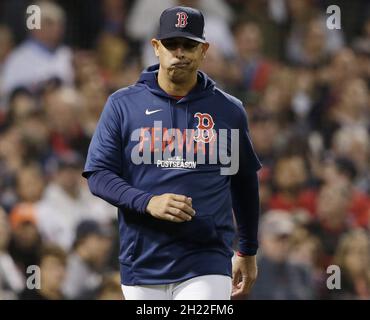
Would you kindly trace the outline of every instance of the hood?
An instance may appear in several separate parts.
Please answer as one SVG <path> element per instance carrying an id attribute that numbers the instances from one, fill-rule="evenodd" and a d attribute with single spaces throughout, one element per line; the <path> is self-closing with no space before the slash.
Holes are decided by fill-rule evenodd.
<path id="1" fill-rule="evenodd" d="M 215 87 L 215 82 L 210 78 L 202 71 L 198 71 L 198 81 L 196 86 L 189 92 L 187 96 L 182 99 L 182 102 L 200 99 L 206 96 L 213 94 Z M 159 64 L 157 64 L 149 67 L 142 72 L 137 84 L 146 86 L 149 91 L 156 95 L 164 97 L 171 99 L 176 99 L 169 95 L 159 87 L 157 79 L 159 68 Z"/>

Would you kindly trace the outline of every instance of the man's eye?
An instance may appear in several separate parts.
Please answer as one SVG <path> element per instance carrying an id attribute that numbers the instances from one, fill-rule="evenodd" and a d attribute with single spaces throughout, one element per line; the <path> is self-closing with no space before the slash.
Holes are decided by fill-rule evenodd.
<path id="1" fill-rule="evenodd" d="M 175 42 L 162 42 L 164 46 L 168 49 L 172 50 L 177 48 L 179 44 Z"/>
<path id="2" fill-rule="evenodd" d="M 185 44 L 184 42 L 184 48 L 187 49 L 192 49 L 196 47 L 197 45 L 197 43 L 190 42 L 186 42 Z"/>

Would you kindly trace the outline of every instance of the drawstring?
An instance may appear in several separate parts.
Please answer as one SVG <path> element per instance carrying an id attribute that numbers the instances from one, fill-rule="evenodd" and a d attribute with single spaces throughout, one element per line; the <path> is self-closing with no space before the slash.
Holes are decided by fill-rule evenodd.
<path id="1" fill-rule="evenodd" d="M 186 106 L 186 128 L 184 129 L 188 129 L 189 124 L 188 119 L 188 113 L 189 103 L 187 103 Z"/>
<path id="2" fill-rule="evenodd" d="M 171 128 L 172 130 L 174 126 L 173 125 L 173 117 L 172 106 L 170 100 L 171 99 L 168 99 L 168 103 L 169 107 L 170 111 L 169 109 L 170 117 L 171 124 Z"/>

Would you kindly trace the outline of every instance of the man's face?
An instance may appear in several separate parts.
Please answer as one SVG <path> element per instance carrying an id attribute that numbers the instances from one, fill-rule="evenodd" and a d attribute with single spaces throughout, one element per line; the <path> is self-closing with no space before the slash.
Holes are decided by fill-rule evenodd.
<path id="1" fill-rule="evenodd" d="M 60 291 L 64 280 L 66 275 L 66 268 L 65 263 L 58 258 L 54 256 L 48 255 L 50 256 L 43 257 L 40 265 L 41 269 L 41 287 L 44 283 L 47 288 L 55 290 Z"/>
<path id="2" fill-rule="evenodd" d="M 186 82 L 193 73 L 198 69 L 200 64 L 204 57 L 209 45 L 208 43 L 203 44 L 193 40 L 178 37 L 180 38 L 173 38 L 161 40 L 153 39 L 152 42 L 156 55 L 159 59 L 161 68 L 165 71 L 170 80 L 175 83 L 179 83 Z"/>

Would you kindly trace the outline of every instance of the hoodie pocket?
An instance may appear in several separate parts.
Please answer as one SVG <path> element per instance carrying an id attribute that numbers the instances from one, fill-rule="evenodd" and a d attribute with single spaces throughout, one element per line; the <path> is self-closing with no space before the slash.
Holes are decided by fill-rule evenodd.
<path id="1" fill-rule="evenodd" d="M 190 250 L 205 246 L 211 246 L 219 243 L 222 240 L 217 231 L 213 216 L 209 215 L 203 216 L 194 216 L 191 221 L 179 223 L 176 223 L 149 217 L 145 219 L 146 223 L 144 223 L 138 228 L 135 240 L 133 246 L 132 261 L 135 261 L 136 266 L 144 264 L 149 259 L 152 265 L 159 265 L 169 259 L 169 253 L 174 256 L 179 249 L 184 250 Z"/>

